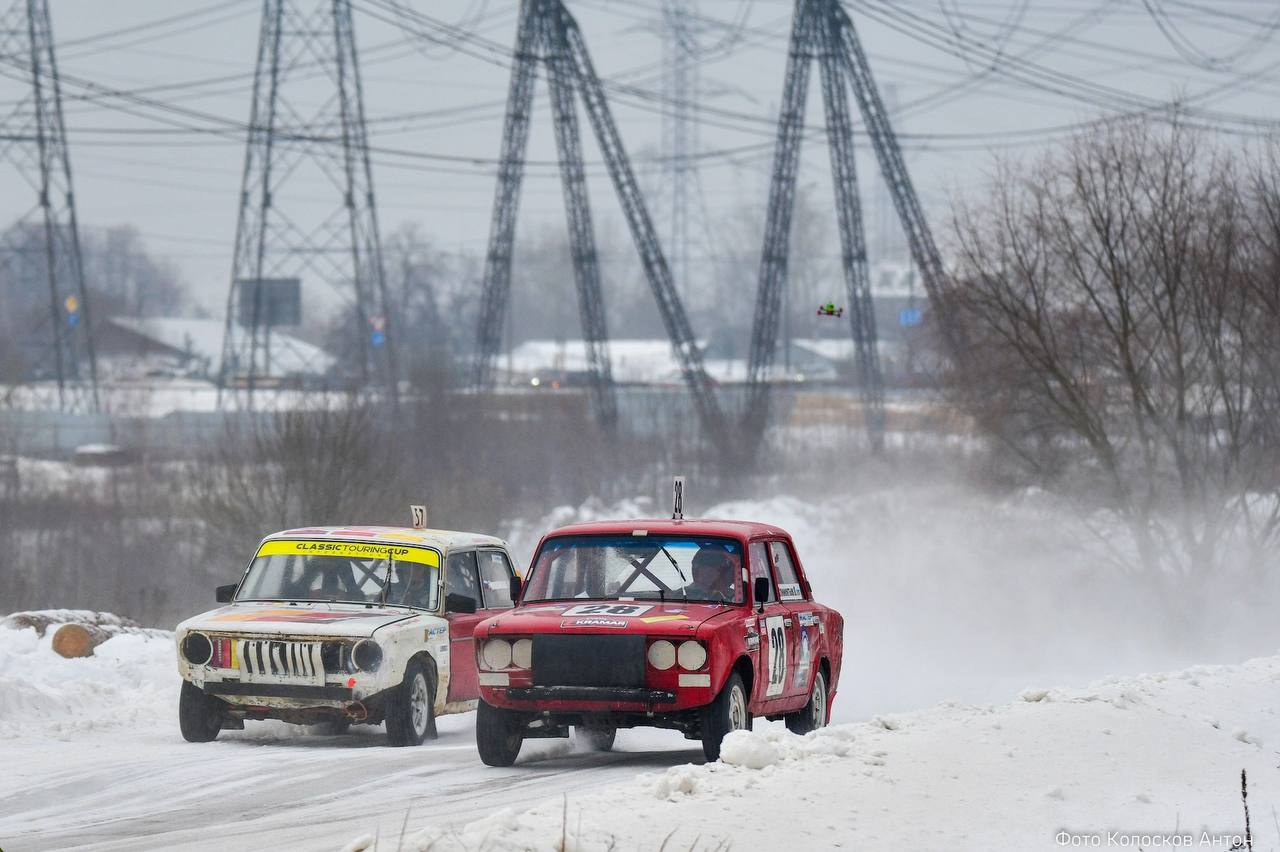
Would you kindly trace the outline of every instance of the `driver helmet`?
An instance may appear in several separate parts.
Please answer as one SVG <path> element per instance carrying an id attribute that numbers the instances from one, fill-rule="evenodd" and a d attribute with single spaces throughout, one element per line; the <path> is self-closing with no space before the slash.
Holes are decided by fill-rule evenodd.
<path id="1" fill-rule="evenodd" d="M 710 545 L 701 548 L 694 557 L 692 563 L 692 575 L 694 585 L 701 589 L 723 593 L 727 595 L 731 593 L 735 561 L 732 556 L 720 546 Z"/>

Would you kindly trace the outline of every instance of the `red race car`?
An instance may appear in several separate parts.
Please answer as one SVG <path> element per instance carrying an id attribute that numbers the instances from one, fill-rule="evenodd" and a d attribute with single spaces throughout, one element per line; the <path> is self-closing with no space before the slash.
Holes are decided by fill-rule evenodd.
<path id="1" fill-rule="evenodd" d="M 769 524 L 736 521 L 626 520 L 573 525 L 552 531 L 542 538 L 515 608 L 477 624 L 475 636 L 481 700 L 476 721 L 480 759 L 492 767 L 513 765 L 526 738 L 567 737 L 572 725 L 578 738 L 597 750 L 611 749 L 617 728 L 647 726 L 675 729 L 702 743 L 707 760 L 717 760 L 726 733 L 751 727 L 753 716 L 785 719 L 789 729 L 800 734 L 825 725 L 836 693 L 841 664 L 843 620 L 838 612 L 816 603 L 789 534 Z"/>

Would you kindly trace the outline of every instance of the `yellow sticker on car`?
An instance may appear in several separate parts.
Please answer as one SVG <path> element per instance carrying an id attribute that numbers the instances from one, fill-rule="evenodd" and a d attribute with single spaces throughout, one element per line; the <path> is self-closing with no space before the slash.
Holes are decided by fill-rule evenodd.
<path id="1" fill-rule="evenodd" d="M 646 624 L 650 624 L 678 620 L 684 620 L 688 617 L 684 615 L 662 615 L 642 618 L 638 619 Z"/>
<path id="2" fill-rule="evenodd" d="M 286 555 L 325 556 L 384 559 L 389 556 L 397 561 L 409 562 L 439 567 L 439 554 L 432 549 L 367 542 L 353 542 L 314 540 L 269 540 L 260 546 L 257 556 Z"/>

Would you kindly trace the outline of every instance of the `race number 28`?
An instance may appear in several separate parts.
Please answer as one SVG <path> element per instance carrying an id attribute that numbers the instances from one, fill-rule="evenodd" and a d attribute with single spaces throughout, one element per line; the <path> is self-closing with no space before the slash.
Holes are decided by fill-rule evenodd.
<path id="1" fill-rule="evenodd" d="M 768 643 L 768 682 L 766 695 L 773 696 L 781 694 L 783 690 L 786 678 L 787 658 L 786 636 L 783 616 L 767 617 L 765 624 Z"/>
<path id="2" fill-rule="evenodd" d="M 651 609 L 652 605 L 622 604 L 584 604 L 571 607 L 564 612 L 564 616 L 593 615 L 604 615 L 628 617 L 641 615 Z"/>

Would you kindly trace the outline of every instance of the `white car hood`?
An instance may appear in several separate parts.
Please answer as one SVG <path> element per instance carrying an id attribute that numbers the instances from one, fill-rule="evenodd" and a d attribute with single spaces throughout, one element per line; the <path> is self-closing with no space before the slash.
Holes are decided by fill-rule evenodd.
<path id="1" fill-rule="evenodd" d="M 368 637 L 379 628 L 424 614 L 408 609 L 375 605 L 318 603 L 247 602 L 233 604 L 192 617 L 178 625 L 178 630 L 196 630 L 219 633 L 338 637 Z"/>

